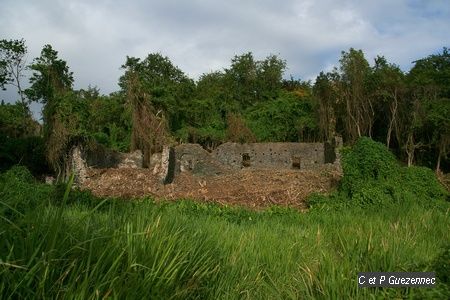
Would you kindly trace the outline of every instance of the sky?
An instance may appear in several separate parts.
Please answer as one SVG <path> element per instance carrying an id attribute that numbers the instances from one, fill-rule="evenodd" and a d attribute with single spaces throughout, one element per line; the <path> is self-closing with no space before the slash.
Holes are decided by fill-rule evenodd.
<path id="1" fill-rule="evenodd" d="M 410 70 L 413 61 L 441 51 L 444 46 L 450 46 L 450 0 L 234 0 L 193 0 L 187 1 L 157 0 L 94 0 L 53 0 L 0 0 L 0 39 L 25 39 L 28 49 L 28 63 L 37 57 L 45 44 L 50 44 L 68 64 L 74 75 L 76 89 L 97 86 L 104 95 L 119 89 L 117 83 L 123 72 L 120 68 L 127 56 L 145 58 L 149 53 L 158 52 L 169 57 L 171 61 L 193 79 L 198 79 L 201 74 L 222 69 L 228 67 L 233 56 L 251 51 L 257 59 L 263 59 L 271 54 L 276 54 L 287 61 L 286 77 L 292 76 L 304 80 L 314 80 L 320 71 L 329 71 L 338 64 L 341 51 L 353 48 L 362 49 L 370 63 L 378 55 L 384 55 L 389 62 L 396 63 L 405 71 Z M 15 90 L 11 86 L 7 92 L 0 92 L 0 99 L 12 102 L 18 98 Z M 33 109 L 35 113 L 39 110 L 39 106 L 34 104 Z"/>

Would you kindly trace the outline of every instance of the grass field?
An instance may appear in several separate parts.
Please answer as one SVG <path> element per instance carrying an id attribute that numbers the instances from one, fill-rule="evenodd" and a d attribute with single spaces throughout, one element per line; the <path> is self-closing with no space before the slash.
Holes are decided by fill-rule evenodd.
<path id="1" fill-rule="evenodd" d="M 440 259 L 449 259 L 441 253 L 450 243 L 448 231 L 450 227 L 449 210 L 442 207 L 425 209 L 417 205 L 395 206 L 375 211 L 356 209 L 333 211 L 313 210 L 305 214 L 279 207 L 260 212 L 185 201 L 158 204 L 148 199 L 133 203 L 110 200 L 96 203 L 84 193 L 74 193 L 73 197 L 85 199 L 79 203 L 66 196 L 67 203 L 46 203 L 23 213 L 11 211 L 2 217 L 1 238 L 0 294 L 5 298 L 120 298 L 153 298 L 255 299 L 276 298 L 285 299 L 308 298 L 356 298 L 367 299 L 370 295 L 378 297 L 444 297 L 448 290 L 448 282 L 431 289 L 358 289 L 356 278 L 358 271 L 434 271 Z M 23 194 L 41 192 L 43 197 L 54 192 L 49 187 L 22 183 L 29 186 Z"/>

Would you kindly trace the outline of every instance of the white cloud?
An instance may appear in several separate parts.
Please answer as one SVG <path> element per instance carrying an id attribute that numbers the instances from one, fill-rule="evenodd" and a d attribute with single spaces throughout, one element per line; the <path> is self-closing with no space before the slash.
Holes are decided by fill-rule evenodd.
<path id="1" fill-rule="evenodd" d="M 44 44 L 50 43 L 68 63 L 75 75 L 77 88 L 85 87 L 89 84 L 99 86 L 104 94 L 118 89 L 117 83 L 126 55 L 144 57 L 149 53 L 157 51 L 167 56 L 186 73 L 196 78 L 203 73 L 227 67 L 233 55 L 253 50 L 258 59 L 270 54 L 278 54 L 288 62 L 288 74 L 305 79 L 313 79 L 322 70 L 330 69 L 339 59 L 340 51 L 353 47 L 363 49 L 370 61 L 376 54 L 383 54 L 392 62 L 398 63 L 406 70 L 410 68 L 411 61 L 423 57 L 449 45 L 450 9 L 446 0 L 412 1 L 405 0 L 351 1 L 313 0 L 213 1 L 200 0 L 188 1 L 77 1 L 73 0 L 59 1 L 23 1 L 7 0 L 2 3 L 0 13 L 0 37 L 5 38 L 25 38 L 29 47 L 30 59 L 39 55 L 40 50 Z M 0 97 L 6 97 L 4 93 L 0 93 Z"/>

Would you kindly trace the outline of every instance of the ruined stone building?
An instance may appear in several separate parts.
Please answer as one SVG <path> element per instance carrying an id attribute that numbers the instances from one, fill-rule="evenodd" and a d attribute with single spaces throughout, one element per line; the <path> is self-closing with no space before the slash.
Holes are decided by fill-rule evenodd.
<path id="1" fill-rule="evenodd" d="M 227 142 L 221 145 L 210 153 L 197 144 L 183 144 L 172 147 L 165 147 L 162 153 L 153 154 L 150 164 L 154 174 L 160 177 L 163 183 L 171 183 L 176 176 L 182 172 L 188 172 L 200 176 L 211 176 L 227 174 L 246 168 L 257 169 L 278 169 L 311 170 L 319 168 L 325 164 L 340 164 L 339 155 L 337 149 L 342 146 L 342 139 L 338 137 L 329 142 L 323 143 L 255 143 L 243 144 Z M 77 166 L 73 166 L 79 176 L 85 176 L 84 168 L 142 168 L 142 155 L 139 151 L 132 154 L 106 153 L 100 154 L 75 151 L 76 155 Z"/>

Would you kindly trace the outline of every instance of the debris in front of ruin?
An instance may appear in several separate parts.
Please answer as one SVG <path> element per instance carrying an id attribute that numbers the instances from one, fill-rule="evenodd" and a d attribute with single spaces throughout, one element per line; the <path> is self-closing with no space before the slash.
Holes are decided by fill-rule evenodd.
<path id="1" fill-rule="evenodd" d="M 102 196 L 130 198 L 149 196 L 169 199 L 188 198 L 230 204 L 237 204 L 252 207 L 262 207 L 272 205 L 287 205 L 305 209 L 305 200 L 311 192 L 329 192 L 336 186 L 341 177 L 340 156 L 338 150 L 342 145 L 342 140 L 338 138 L 328 143 L 253 143 L 249 144 L 227 143 L 221 145 L 210 153 L 197 144 L 183 144 L 173 147 L 164 147 L 162 153 L 156 153 L 151 156 L 149 168 L 142 168 L 142 154 L 138 152 L 127 154 L 114 153 L 106 155 L 110 160 L 101 157 L 101 165 L 107 167 L 95 168 L 99 163 L 87 153 L 75 152 L 79 176 L 83 176 L 82 180 L 77 181 L 82 188 L 90 189 L 95 195 Z"/>

